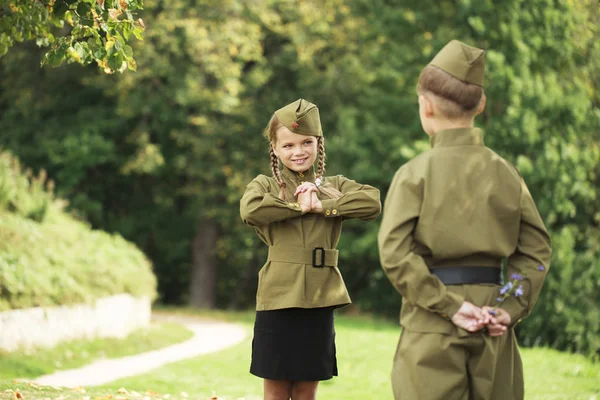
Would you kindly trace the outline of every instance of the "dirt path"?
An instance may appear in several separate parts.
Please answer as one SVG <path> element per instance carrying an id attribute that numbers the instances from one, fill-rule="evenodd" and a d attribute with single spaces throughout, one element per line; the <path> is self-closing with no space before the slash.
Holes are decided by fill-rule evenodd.
<path id="1" fill-rule="evenodd" d="M 194 332 L 194 336 L 188 341 L 161 349 L 122 358 L 98 361 L 81 368 L 57 372 L 37 378 L 34 382 L 45 385 L 69 387 L 92 386 L 104 384 L 122 378 L 142 374 L 166 364 L 197 356 L 222 350 L 241 342 L 248 334 L 247 329 L 239 325 L 223 322 L 203 321 L 196 319 L 177 316 L 171 317 L 160 315 L 157 319 L 161 321 L 169 320 L 181 323 Z"/>

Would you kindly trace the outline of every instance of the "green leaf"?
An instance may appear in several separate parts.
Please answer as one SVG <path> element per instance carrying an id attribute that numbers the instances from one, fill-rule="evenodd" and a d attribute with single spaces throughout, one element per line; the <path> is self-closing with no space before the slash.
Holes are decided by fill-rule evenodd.
<path id="1" fill-rule="evenodd" d="M 93 59 L 101 60 L 105 58 L 107 54 L 106 50 L 100 38 L 98 37 L 94 37 L 89 39 L 88 39 L 87 43 L 89 49 L 92 54 Z"/>
<path id="2" fill-rule="evenodd" d="M 62 44 L 49 51 L 46 55 L 44 63 L 46 63 L 52 67 L 56 67 L 62 64 L 66 58 L 68 50 L 68 45 Z"/>
<path id="3" fill-rule="evenodd" d="M 80 59 L 80 62 L 86 64 L 90 62 L 91 62 L 92 56 L 91 58 L 92 55 L 90 51 L 86 42 L 78 42 L 73 46 L 78 55 Z"/>
<path id="4" fill-rule="evenodd" d="M 81 2 L 77 7 L 77 13 L 83 20 L 83 18 L 87 19 L 92 20 L 91 9 L 91 4 L 85 2 Z"/>
<path id="5" fill-rule="evenodd" d="M 64 1 L 66 0 L 56 0 L 56 1 L 53 6 L 53 12 L 54 16 L 58 18 L 62 18 L 64 16 L 65 12 L 69 10 L 69 5 Z"/>
<path id="6" fill-rule="evenodd" d="M 107 59 L 107 63 L 108 67 L 115 71 L 119 70 L 122 66 L 124 59 L 122 53 L 118 52 L 116 52 L 111 55 L 109 55 Z"/>
<path id="7" fill-rule="evenodd" d="M 139 40 L 143 40 L 143 35 L 144 29 L 139 26 L 135 26 L 137 27 L 133 28 L 133 33 L 135 37 Z"/>
<path id="8" fill-rule="evenodd" d="M 128 59 L 133 57 L 133 49 L 128 45 L 124 45 L 123 50 L 123 52 L 126 58 Z"/>
<path id="9" fill-rule="evenodd" d="M 131 36 L 133 29 L 132 23 L 131 23 L 128 21 L 124 21 L 122 24 L 122 34 L 125 40 L 129 40 L 129 39 Z"/>

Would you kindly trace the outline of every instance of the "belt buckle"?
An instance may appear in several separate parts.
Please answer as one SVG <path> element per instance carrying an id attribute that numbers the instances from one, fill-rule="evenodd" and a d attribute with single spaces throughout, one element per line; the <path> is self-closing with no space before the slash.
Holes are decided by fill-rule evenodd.
<path id="1" fill-rule="evenodd" d="M 325 249 L 321 247 L 317 247 L 313 249 L 312 254 L 312 266 L 315 268 L 323 268 L 325 265 Z M 320 262 L 321 263 L 317 264 L 317 253 L 319 250 L 321 255 L 320 258 Z"/>

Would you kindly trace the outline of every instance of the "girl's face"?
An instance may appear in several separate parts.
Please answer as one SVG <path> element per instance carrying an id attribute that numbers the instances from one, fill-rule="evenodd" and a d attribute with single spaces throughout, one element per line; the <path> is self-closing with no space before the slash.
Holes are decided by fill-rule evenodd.
<path id="1" fill-rule="evenodd" d="M 285 127 L 282 127 L 276 131 L 276 142 L 272 144 L 273 150 L 285 166 L 289 169 L 296 172 L 303 172 L 309 169 L 315 162 L 317 155 L 317 138 L 313 136 L 302 135 L 294 133 Z"/>

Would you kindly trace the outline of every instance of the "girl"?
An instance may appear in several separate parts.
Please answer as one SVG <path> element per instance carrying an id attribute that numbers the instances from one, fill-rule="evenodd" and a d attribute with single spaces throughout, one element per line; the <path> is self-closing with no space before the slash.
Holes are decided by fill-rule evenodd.
<path id="1" fill-rule="evenodd" d="M 373 220 L 381 213 L 380 192 L 372 186 L 359 184 L 342 176 L 324 177 L 325 155 L 323 135 L 317 106 L 303 99 L 299 99 L 275 112 L 265 130 L 270 146 L 272 177 L 260 175 L 249 184 L 240 202 L 240 211 L 243 222 L 254 227 L 261 240 L 269 247 L 268 260 L 259 273 L 256 314 L 252 352 L 251 373 L 264 379 L 264 400 L 315 400 L 318 382 L 338 375 L 335 348 L 334 310 L 351 302 L 338 266 L 338 244 L 343 220 L 350 218 Z M 313 165 L 316 160 L 317 166 L 316 172 Z"/>

